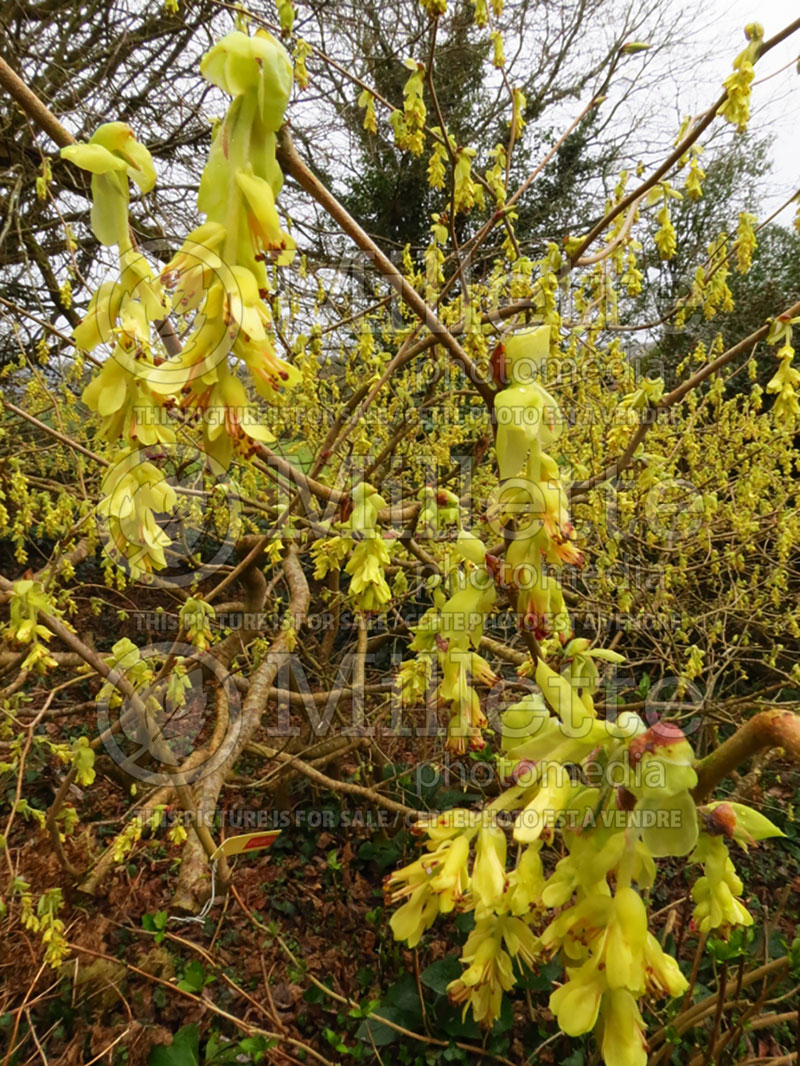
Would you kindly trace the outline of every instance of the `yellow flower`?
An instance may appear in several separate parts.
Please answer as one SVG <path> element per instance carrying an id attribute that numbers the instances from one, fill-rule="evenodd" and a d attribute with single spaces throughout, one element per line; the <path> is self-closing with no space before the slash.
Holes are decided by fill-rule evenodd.
<path id="1" fill-rule="evenodd" d="M 577 1036 L 592 1030 L 596 1023 L 603 994 L 607 987 L 604 975 L 598 971 L 595 960 L 589 960 L 579 968 L 567 970 L 569 980 L 551 994 L 549 1002 L 550 1010 L 555 1014 L 560 1029 L 569 1036 Z"/>
<path id="2" fill-rule="evenodd" d="M 239 326 L 248 339 L 263 341 L 267 336 L 266 327 L 271 325 L 271 319 L 259 293 L 258 282 L 250 269 L 236 265 L 230 268 L 229 276 L 226 280 L 226 304 L 223 314 L 226 321 L 232 322 Z"/>
<path id="3" fill-rule="evenodd" d="M 739 899 L 743 889 L 743 884 L 737 875 L 726 846 L 721 838 L 701 834 L 696 848 L 692 855 L 692 862 L 703 862 L 705 874 L 695 884 L 692 890 L 692 897 L 696 905 L 693 912 L 693 919 L 702 934 L 721 928 L 740 925 L 748 926 L 753 924 L 753 918 Z"/>
<path id="4" fill-rule="evenodd" d="M 617 988 L 604 994 L 601 1009 L 603 1029 L 601 1049 L 606 1066 L 646 1066 L 648 1054 L 646 1041 L 644 1035 L 644 1024 L 635 999 L 630 992 L 622 988 Z"/>
<path id="5" fill-rule="evenodd" d="M 111 467 L 104 478 L 101 489 L 105 495 L 98 506 L 98 513 L 108 521 L 111 550 L 127 560 L 134 578 L 166 567 L 165 550 L 171 541 L 156 522 L 155 513 L 171 513 L 177 502 L 176 492 L 153 462 L 141 461 L 138 451 L 133 450 L 121 454 L 120 460 Z"/>
<path id="6" fill-rule="evenodd" d="M 509 886 L 507 896 L 509 910 L 512 915 L 523 916 L 532 912 L 539 904 L 544 883 L 544 875 L 540 851 L 540 842 L 535 842 L 524 849 L 516 867 L 508 876 Z"/>
<path id="7" fill-rule="evenodd" d="M 626 988 L 640 991 L 644 990 L 644 951 L 647 933 L 647 917 L 645 905 L 637 892 L 632 887 L 623 887 L 618 889 L 613 901 L 612 916 L 607 928 L 603 955 L 606 977 L 610 988 Z"/>
<path id="8" fill-rule="evenodd" d="M 282 229 L 275 205 L 275 195 L 269 182 L 251 173 L 236 171 L 236 181 L 245 197 L 248 208 L 246 216 L 254 250 L 270 253 L 277 251 L 278 255 L 274 257 L 278 265 L 287 265 L 293 261 L 296 248 L 294 240 Z"/>
<path id="9" fill-rule="evenodd" d="M 645 962 L 647 987 L 651 994 L 664 994 L 674 998 L 683 994 L 688 986 L 688 981 L 681 972 L 676 960 L 665 953 L 654 936 L 648 932 L 646 937 L 644 954 Z"/>
<path id="10" fill-rule="evenodd" d="M 472 894 L 488 909 L 498 903 L 504 892 L 506 883 L 506 833 L 500 828 L 489 824 L 479 830 L 477 835 L 475 859 L 472 872 Z"/>
<path id="11" fill-rule="evenodd" d="M 128 232 L 129 177 L 145 192 L 149 192 L 155 183 L 156 175 L 149 151 L 136 141 L 132 130 L 126 123 L 113 122 L 100 125 L 87 144 L 69 145 L 61 150 L 61 156 L 91 173 L 92 207 L 91 219 L 92 229 L 98 240 L 105 245 L 127 246 L 129 241 Z"/>
<path id="12" fill-rule="evenodd" d="M 515 983 L 511 961 L 512 957 L 519 957 L 521 962 L 530 965 L 534 960 L 535 942 L 530 929 L 518 918 L 492 915 L 478 920 L 465 945 L 460 961 L 470 964 L 462 975 L 448 985 L 448 995 L 452 1002 L 471 1005 L 475 1020 L 488 1029 L 499 1015 L 503 992 L 511 989 Z"/>
<path id="13" fill-rule="evenodd" d="M 155 401 L 147 386 L 148 375 L 153 364 L 132 358 L 122 345 L 118 345 L 112 356 L 105 361 L 99 374 L 87 385 L 82 395 L 83 402 L 103 418 L 100 436 L 109 441 L 122 440 L 147 446 L 162 443 L 173 443 L 176 434 L 168 423 L 168 417 L 160 402 Z"/>
<path id="14" fill-rule="evenodd" d="M 255 388 L 258 394 L 271 403 L 278 403 L 282 398 L 282 390 L 294 388 L 301 376 L 298 369 L 277 356 L 270 335 L 259 341 L 245 340 L 241 334 L 234 341 L 234 352 L 246 365 L 252 377 Z"/>
<path id="15" fill-rule="evenodd" d="M 215 275 L 221 280 L 225 267 L 219 254 L 226 237 L 225 227 L 217 222 L 209 221 L 189 233 L 179 250 L 162 270 L 161 278 L 168 287 L 176 289 L 175 306 L 178 313 L 186 313 L 196 308 L 207 291 Z"/>
<path id="16" fill-rule="evenodd" d="M 199 391 L 200 386 L 196 386 L 187 402 L 187 406 L 195 406 L 202 416 L 205 448 L 206 452 L 225 469 L 229 465 L 234 446 L 247 455 L 255 450 L 251 441 L 268 443 L 274 441 L 274 436 L 261 420 L 255 408 L 249 403 L 244 386 L 223 364 L 217 379 L 209 388 Z"/>
<path id="17" fill-rule="evenodd" d="M 406 941 L 411 948 L 416 947 L 425 931 L 434 921 L 439 913 L 439 897 L 427 883 L 420 883 L 413 889 L 407 902 L 395 912 L 390 920 L 390 926 L 396 939 Z"/>
<path id="18" fill-rule="evenodd" d="M 579 738 L 587 736 L 591 731 L 593 722 L 596 716 L 593 710 L 589 710 L 578 695 L 578 688 L 547 665 L 541 658 L 536 667 L 536 681 L 546 701 L 557 713 L 561 721 L 566 736 Z"/>
<path id="19" fill-rule="evenodd" d="M 277 131 L 282 123 L 292 84 L 292 66 L 287 52 L 276 38 L 264 30 L 259 30 L 252 38 L 240 31 L 231 32 L 214 45 L 201 59 L 201 73 L 206 79 L 234 97 L 254 91 L 257 95 L 258 106 L 262 120 L 269 129 Z"/>
<path id="20" fill-rule="evenodd" d="M 442 860 L 430 882 L 432 889 L 440 895 L 439 905 L 443 914 L 453 910 L 456 904 L 466 892 L 469 881 L 467 870 L 467 863 L 469 855 L 469 836 L 462 834 L 443 846 L 437 854 Z"/>
<path id="21" fill-rule="evenodd" d="M 554 824 L 558 813 L 564 809 L 575 787 L 565 766 L 550 763 L 547 767 L 540 787 L 533 798 L 519 814 L 514 824 L 514 839 L 521 843 L 531 843 L 539 839 L 545 827 Z"/>
<path id="22" fill-rule="evenodd" d="M 85 316 L 73 332 L 73 337 L 77 346 L 84 350 L 90 351 L 102 343 L 106 343 L 110 340 L 123 295 L 121 287 L 115 281 L 106 281 L 99 286 L 92 296 Z"/>
<path id="23" fill-rule="evenodd" d="M 448 840 L 465 831 L 477 828 L 481 818 L 479 813 L 463 808 L 452 808 L 451 810 L 440 813 L 423 814 L 417 820 L 412 830 L 417 835 L 425 833 L 429 839 L 429 850 L 435 850 L 442 841 Z"/>
<path id="24" fill-rule="evenodd" d="M 378 535 L 360 540 L 345 568 L 346 572 L 351 575 L 350 594 L 356 601 L 362 611 L 380 611 L 391 599 L 391 592 L 384 574 L 385 567 L 390 564 L 391 558 L 386 542 Z"/>

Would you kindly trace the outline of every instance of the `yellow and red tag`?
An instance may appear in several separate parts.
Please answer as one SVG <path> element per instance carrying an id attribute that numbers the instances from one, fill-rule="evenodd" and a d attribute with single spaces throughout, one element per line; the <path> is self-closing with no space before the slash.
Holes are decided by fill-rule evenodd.
<path id="1" fill-rule="evenodd" d="M 223 856 L 227 857 L 264 849 L 271 847 L 280 834 L 281 830 L 270 830 L 272 831 L 247 833 L 227 838 L 214 852 L 210 857 L 212 862 Z"/>

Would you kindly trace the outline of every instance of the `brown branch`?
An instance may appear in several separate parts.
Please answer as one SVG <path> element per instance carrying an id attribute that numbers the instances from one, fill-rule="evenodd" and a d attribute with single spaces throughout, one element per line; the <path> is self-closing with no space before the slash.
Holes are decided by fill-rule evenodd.
<path id="1" fill-rule="evenodd" d="M 290 652 L 293 636 L 304 623 L 309 609 L 310 599 L 308 584 L 297 556 L 296 545 L 290 544 L 283 566 L 290 593 L 290 602 L 287 619 L 292 628 L 285 629 L 275 638 L 265 659 L 252 675 L 247 696 L 244 700 L 236 738 L 223 762 L 197 784 L 195 805 L 199 823 L 203 824 L 213 816 L 227 774 L 257 730 L 266 707 L 269 693 L 279 669 Z M 197 911 L 207 888 L 206 879 L 208 866 L 196 840 L 191 836 L 186 840 L 174 905 L 189 911 Z M 230 879 L 222 874 L 223 884 Z"/>
<path id="2" fill-rule="evenodd" d="M 515 665 L 522 665 L 528 661 L 528 655 L 510 647 L 497 640 L 486 636 L 482 636 L 480 642 L 480 647 L 490 652 L 499 658 Z"/>
<path id="3" fill-rule="evenodd" d="M 330 1060 L 326 1059 L 310 1046 L 293 1037 L 263 1029 L 218 1006 L 209 996 L 207 992 L 201 996 L 181 988 L 178 984 L 110 955 L 75 942 L 67 942 L 70 950 L 88 955 L 93 958 L 106 960 L 117 964 L 121 963 L 129 971 L 161 986 L 199 1007 L 201 1011 L 208 1010 L 217 1016 L 226 1020 L 236 1028 L 248 1035 L 260 1034 L 266 1038 L 285 1042 L 309 1055 L 325 1066 L 333 1066 Z M 197 945 L 193 944 L 189 941 L 181 941 L 196 949 Z M 230 985 L 230 980 L 223 972 L 223 976 Z"/>
<path id="4" fill-rule="evenodd" d="M 737 356 L 749 350 L 768 335 L 770 323 L 767 323 L 699 370 L 685 382 L 674 389 L 668 394 L 662 398 L 658 405 L 658 409 L 666 409 L 682 399 L 686 394 L 712 375 Z M 800 302 L 796 302 L 778 317 L 790 319 L 800 314 Z"/>
<path id="5" fill-rule="evenodd" d="M 295 756 L 260 745 L 253 745 L 254 749 L 259 751 L 266 757 L 290 766 L 294 770 L 329 791 L 340 794 L 356 796 L 373 804 L 409 818 L 416 819 L 427 813 L 407 806 L 381 794 L 373 789 L 350 782 L 336 780 L 315 769 L 311 764 Z"/>
<path id="6" fill-rule="evenodd" d="M 588 479 L 578 483 L 569 489 L 569 497 L 571 501 L 581 497 L 599 484 L 619 475 L 630 463 L 633 459 L 636 451 L 655 420 L 653 409 L 647 408 L 648 419 L 640 423 L 622 455 L 604 470 Z"/>
<path id="7" fill-rule="evenodd" d="M 285 171 L 290 174 L 307 193 L 313 197 L 354 242 L 374 263 L 383 277 L 414 312 L 420 320 L 463 368 L 480 393 L 490 410 L 493 405 L 494 391 L 489 382 L 482 377 L 470 357 L 453 335 L 443 324 L 433 310 L 410 284 L 404 276 L 332 194 L 316 177 L 301 159 L 293 145 L 288 129 L 284 125 L 279 136 L 278 159 Z"/>
<path id="8" fill-rule="evenodd" d="M 716 118 L 719 110 L 727 100 L 728 92 L 724 91 L 668 158 L 638 187 L 617 203 L 591 230 L 571 257 L 571 262 L 575 263 L 580 259 L 585 251 L 619 214 L 627 209 L 639 198 L 657 184 L 684 155 Z M 763 43 L 758 53 L 757 60 L 800 28 L 800 19 L 797 19 L 781 31 Z"/>
<path id="9" fill-rule="evenodd" d="M 636 451 L 651 427 L 655 423 L 660 412 L 667 410 L 684 398 L 687 394 L 738 356 L 744 353 L 750 354 L 755 345 L 767 337 L 770 327 L 770 321 L 761 327 L 720 355 L 666 395 L 656 404 L 645 409 L 644 418 L 635 432 L 623 454 L 603 471 L 582 482 L 578 482 L 570 488 L 569 495 L 571 500 L 581 497 L 598 485 L 616 476 L 631 463 Z M 796 317 L 800 312 L 800 302 L 796 302 L 779 316 L 786 319 Z"/>
<path id="10" fill-rule="evenodd" d="M 77 442 L 18 407 L 4 397 L 0 397 L 3 406 L 16 415 L 60 442 L 72 450 L 79 452 L 102 466 L 110 466 L 108 460 L 94 453 Z"/>
<path id="11" fill-rule="evenodd" d="M 76 142 L 74 138 L 43 103 L 27 86 L 11 67 L 0 56 L 0 84 L 18 104 L 24 113 L 44 131 L 59 147 L 65 147 Z"/>
<path id="12" fill-rule="evenodd" d="M 749 758 L 767 748 L 783 748 L 789 758 L 800 764 L 800 716 L 788 711 L 775 709 L 760 712 L 738 729 L 736 733 L 696 765 L 698 781 L 693 791 L 693 798 L 700 803 L 709 796 L 718 783 Z"/>
<path id="13" fill-rule="evenodd" d="M 167 741 L 147 711 L 138 692 L 125 677 L 109 667 L 101 655 L 87 645 L 59 619 L 39 610 L 38 615 L 39 621 L 70 648 L 99 675 L 115 687 L 130 703 L 130 709 L 89 745 L 96 750 L 105 738 L 122 728 L 126 721 L 136 717 L 142 722 L 148 722 L 150 741 L 153 753 L 167 766 L 178 766 Z M 195 809 L 194 797 L 183 775 L 178 770 L 173 776 L 172 784 L 183 809 L 191 814 Z M 52 803 L 47 818 L 48 828 L 53 825 L 76 773 L 73 766 L 64 778 Z M 216 844 L 206 826 L 197 826 L 196 830 L 203 847 L 209 855 L 216 849 Z M 13 584 L 5 578 L 0 576 L 0 589 L 9 592 L 13 591 Z"/>

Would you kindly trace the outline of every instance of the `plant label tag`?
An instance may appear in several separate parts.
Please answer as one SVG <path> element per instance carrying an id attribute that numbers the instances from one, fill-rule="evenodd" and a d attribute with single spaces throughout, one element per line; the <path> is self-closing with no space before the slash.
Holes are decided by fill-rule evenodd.
<path id="1" fill-rule="evenodd" d="M 272 830 L 267 832 L 256 832 L 238 835 L 226 839 L 215 851 L 210 858 L 212 862 L 223 856 L 230 856 L 270 848 L 280 834 L 281 830 Z"/>

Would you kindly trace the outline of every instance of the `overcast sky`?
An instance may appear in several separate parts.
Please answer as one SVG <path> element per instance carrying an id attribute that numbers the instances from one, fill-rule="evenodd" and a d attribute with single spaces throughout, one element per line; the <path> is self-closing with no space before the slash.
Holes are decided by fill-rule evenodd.
<path id="1" fill-rule="evenodd" d="M 768 53 L 757 65 L 753 93 L 753 128 L 764 128 L 765 121 L 776 139 L 772 146 L 774 190 L 770 190 L 765 207 L 773 211 L 800 186 L 800 76 L 797 72 L 796 63 L 800 50 L 800 31 Z M 744 45 L 743 27 L 749 22 L 758 21 L 763 25 L 767 39 L 800 16 L 800 4 L 794 0 L 706 0 L 698 8 L 697 42 L 702 51 L 709 50 L 709 85 L 698 84 L 695 89 L 697 111 L 708 105 L 708 92 L 730 72 L 732 59 Z M 786 224 L 790 221 L 794 211 L 787 209 L 779 219 Z M 775 73 L 788 65 L 788 69 Z"/>

